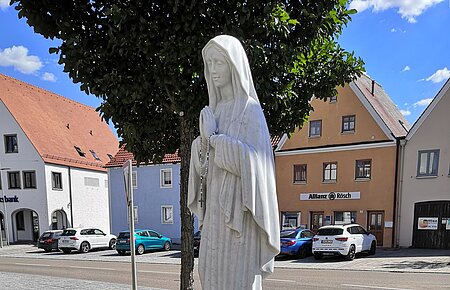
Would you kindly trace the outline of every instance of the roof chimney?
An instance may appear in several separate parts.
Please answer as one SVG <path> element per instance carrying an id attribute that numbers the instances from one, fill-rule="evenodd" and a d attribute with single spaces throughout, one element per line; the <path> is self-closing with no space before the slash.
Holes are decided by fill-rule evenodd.
<path id="1" fill-rule="evenodd" d="M 375 82 L 373 79 L 372 81 L 371 94 L 374 95 Z"/>

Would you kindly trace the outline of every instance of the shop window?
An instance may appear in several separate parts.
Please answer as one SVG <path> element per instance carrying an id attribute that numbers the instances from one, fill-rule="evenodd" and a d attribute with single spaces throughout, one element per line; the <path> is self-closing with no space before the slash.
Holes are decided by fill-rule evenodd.
<path id="1" fill-rule="evenodd" d="M 24 171 L 23 174 L 24 184 L 24 188 L 29 189 L 35 189 L 36 187 L 36 172 L 34 171 Z"/>
<path id="2" fill-rule="evenodd" d="M 163 224 L 173 224 L 173 206 L 171 205 L 163 205 L 162 207 L 161 205 L 162 223 Z"/>
<path id="3" fill-rule="evenodd" d="M 168 168 L 170 169 L 161 169 L 160 174 L 160 184 L 161 188 L 171 188 L 172 186 L 172 169 Z"/>
<path id="4" fill-rule="evenodd" d="M 16 172 L 8 172 L 8 180 L 9 184 L 8 188 L 11 189 L 21 189 L 21 183 L 20 172 L 18 171 Z"/>
<path id="5" fill-rule="evenodd" d="M 24 219 L 24 212 L 22 211 L 20 211 L 16 213 L 16 226 L 17 230 L 23 231 L 25 230 Z"/>
<path id="6" fill-rule="evenodd" d="M 337 178 L 337 162 L 334 162 L 330 163 L 324 163 L 323 166 L 323 181 L 326 182 L 336 182 Z"/>
<path id="7" fill-rule="evenodd" d="M 315 120 L 309 122 L 309 137 L 319 137 L 321 136 L 322 120 Z"/>
<path id="8" fill-rule="evenodd" d="M 438 172 L 439 154 L 440 150 L 438 149 L 436 150 L 423 150 L 418 152 L 418 158 L 417 175 L 418 177 L 427 176 L 437 176 Z"/>
<path id="9" fill-rule="evenodd" d="M 370 179 L 371 177 L 371 160 L 356 160 L 355 177 L 357 179 Z"/>
<path id="10" fill-rule="evenodd" d="M 356 212 L 354 211 L 338 211 L 334 212 L 334 223 L 337 224 L 345 224 L 356 223 Z"/>
<path id="11" fill-rule="evenodd" d="M 15 134 L 13 135 L 4 135 L 5 145 L 5 153 L 18 153 L 18 148 L 17 135 Z"/>
<path id="12" fill-rule="evenodd" d="M 294 178 L 293 182 L 296 183 L 306 183 L 307 179 L 307 165 L 305 164 L 301 164 L 299 165 L 294 165 Z"/>
<path id="13" fill-rule="evenodd" d="M 61 173 L 57 172 L 52 172 L 52 189 L 55 190 L 61 190 L 63 189 L 62 184 L 62 177 Z"/>
<path id="14" fill-rule="evenodd" d="M 295 228 L 299 227 L 300 217 L 300 213 L 298 212 L 285 212 L 283 213 L 282 214 L 282 229 L 288 229 Z"/>

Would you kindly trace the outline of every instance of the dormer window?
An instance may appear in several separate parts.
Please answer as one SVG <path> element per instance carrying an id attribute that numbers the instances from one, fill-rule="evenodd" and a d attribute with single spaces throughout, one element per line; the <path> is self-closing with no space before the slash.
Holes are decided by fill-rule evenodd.
<path id="1" fill-rule="evenodd" d="M 79 155 L 82 157 L 86 157 L 85 154 L 79 147 L 75 146 L 74 147 Z"/>
<path id="2" fill-rule="evenodd" d="M 107 155 L 111 161 L 113 158 L 113 156 L 111 154 L 107 154 Z"/>
<path id="3" fill-rule="evenodd" d="M 98 156 L 94 150 L 90 150 L 91 153 L 94 158 L 99 161 L 101 160 Z"/>
<path id="4" fill-rule="evenodd" d="M 337 96 L 335 95 L 333 96 L 331 96 L 329 100 L 330 103 L 335 103 L 337 100 Z"/>

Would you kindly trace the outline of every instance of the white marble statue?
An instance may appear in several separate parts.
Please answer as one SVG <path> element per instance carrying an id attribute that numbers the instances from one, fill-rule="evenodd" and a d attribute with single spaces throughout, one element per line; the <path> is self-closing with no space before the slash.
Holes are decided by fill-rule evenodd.
<path id="1" fill-rule="evenodd" d="M 193 141 L 190 167 L 188 205 L 191 211 L 197 215 L 202 232 L 198 269 L 203 290 L 233 290 L 262 289 L 262 280 L 273 272 L 274 258 L 279 252 L 279 222 L 275 178 L 273 153 L 266 121 L 255 90 L 247 57 L 240 41 L 231 36 L 221 35 L 210 40 L 202 51 L 209 97 L 209 105 L 202 110 L 200 116 L 200 136 Z"/>

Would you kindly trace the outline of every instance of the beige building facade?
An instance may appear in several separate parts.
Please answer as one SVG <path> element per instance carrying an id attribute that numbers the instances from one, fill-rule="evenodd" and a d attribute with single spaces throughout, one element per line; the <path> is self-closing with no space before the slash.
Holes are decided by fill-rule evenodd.
<path id="1" fill-rule="evenodd" d="M 399 209 L 399 230 L 397 244 L 402 247 L 407 247 L 411 246 L 423 248 L 450 248 L 450 123 L 450 81 L 449 79 L 424 112 L 412 127 L 406 138 L 406 143 L 403 157 L 402 176 L 400 182 Z"/>
<path id="2" fill-rule="evenodd" d="M 275 152 L 278 198 L 282 228 L 304 227 L 316 230 L 323 225 L 332 224 L 358 223 L 377 236 L 378 245 L 389 247 L 393 245 L 396 186 L 398 167 L 399 140 L 405 137 L 408 125 L 404 118 L 380 86 L 367 76 L 363 75 L 355 81 L 339 89 L 337 98 L 325 101 L 315 99 L 311 102 L 314 110 L 310 115 L 308 123 L 289 138 L 284 136 Z"/>

